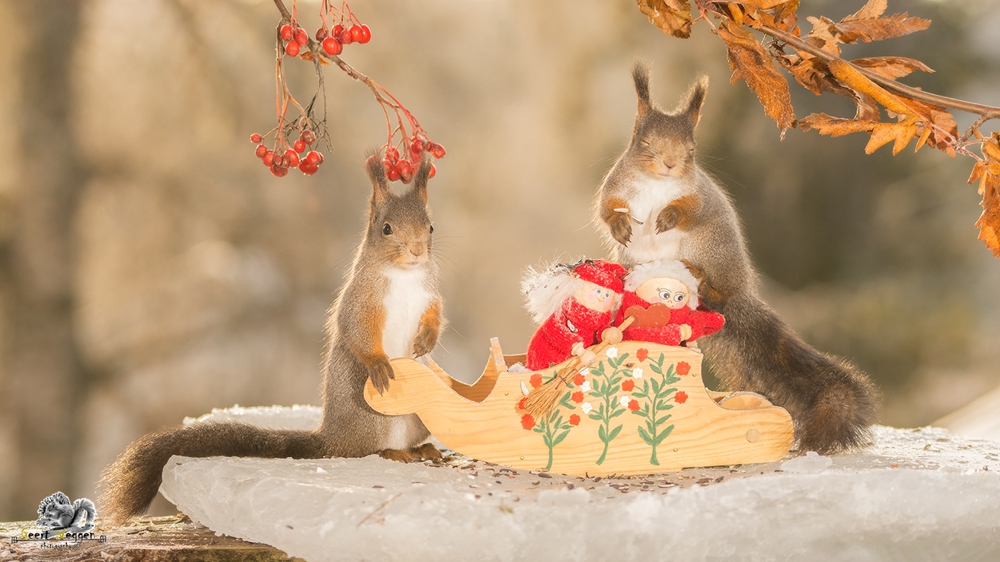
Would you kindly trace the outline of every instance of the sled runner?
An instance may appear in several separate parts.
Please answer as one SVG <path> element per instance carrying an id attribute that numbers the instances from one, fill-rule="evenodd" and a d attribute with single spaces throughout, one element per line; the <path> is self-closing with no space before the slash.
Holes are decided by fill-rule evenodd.
<path id="1" fill-rule="evenodd" d="M 785 456 L 793 442 L 793 429 L 790 414 L 755 393 L 719 393 L 706 390 L 701 376 L 701 353 L 696 350 L 637 341 L 622 341 L 599 350 L 602 346 L 592 347 L 598 357 L 589 367 L 575 370 L 554 407 L 537 419 L 522 408 L 528 392 L 552 379 L 575 358 L 542 371 L 511 372 L 507 369 L 524 360 L 524 355 L 503 356 L 498 340 L 493 338 L 491 356 L 481 377 L 471 386 L 455 380 L 430 360 L 427 367 L 408 357 L 391 360 L 395 378 L 384 395 L 379 395 L 369 381 L 364 394 L 371 408 L 388 415 L 417 414 L 433 435 L 449 448 L 473 458 L 522 469 L 543 470 L 570 475 L 650 474 L 692 467 L 728 465 L 776 461 Z"/>

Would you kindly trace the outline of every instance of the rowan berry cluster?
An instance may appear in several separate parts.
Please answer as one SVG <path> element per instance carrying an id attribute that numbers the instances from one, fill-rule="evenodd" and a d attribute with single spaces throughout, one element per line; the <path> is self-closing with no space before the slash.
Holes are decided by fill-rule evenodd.
<path id="1" fill-rule="evenodd" d="M 422 157 L 422 153 L 426 151 L 437 159 L 444 157 L 446 151 L 442 145 L 432 142 L 423 135 L 418 133 L 409 138 L 403 138 L 404 149 L 407 155 L 401 158 L 400 152 L 397 147 L 387 145 L 384 151 L 385 155 L 383 162 L 387 176 L 390 181 L 400 180 L 405 184 L 409 183 L 416 172 Z M 436 168 L 432 163 L 429 177 L 434 177 L 436 173 Z"/>
<path id="2" fill-rule="evenodd" d="M 283 152 L 279 150 L 269 150 L 264 144 L 260 144 L 263 139 L 262 135 L 255 133 L 250 136 L 250 141 L 256 144 L 255 155 L 262 160 L 263 164 L 271 170 L 272 174 L 278 177 L 284 177 L 290 168 L 297 168 L 306 175 L 314 175 L 324 160 L 321 152 L 313 150 L 306 151 L 316 140 L 315 134 L 309 130 L 305 130 L 300 133 L 298 140 Z"/>

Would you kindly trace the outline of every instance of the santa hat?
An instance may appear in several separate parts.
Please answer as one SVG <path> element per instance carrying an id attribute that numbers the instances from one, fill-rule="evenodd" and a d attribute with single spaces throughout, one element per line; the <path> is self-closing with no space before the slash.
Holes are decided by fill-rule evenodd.
<path id="1" fill-rule="evenodd" d="M 626 273 L 625 268 L 619 264 L 600 260 L 586 260 L 573 268 L 573 272 L 578 278 L 598 285 L 611 290 L 616 293 L 622 293 L 624 288 L 622 279 Z"/>
<path id="2" fill-rule="evenodd" d="M 688 305 L 692 310 L 698 308 L 698 281 L 681 261 L 675 260 L 657 260 L 635 266 L 624 278 L 624 289 L 632 292 L 647 280 L 657 278 L 670 278 L 678 280 L 687 286 L 690 292 Z"/>

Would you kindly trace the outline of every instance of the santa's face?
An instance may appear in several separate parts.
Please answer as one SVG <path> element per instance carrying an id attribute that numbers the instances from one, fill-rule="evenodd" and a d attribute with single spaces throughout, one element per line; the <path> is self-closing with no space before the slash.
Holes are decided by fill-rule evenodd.
<path id="1" fill-rule="evenodd" d="M 653 278 L 644 282 L 635 289 L 637 296 L 650 303 L 662 303 L 673 309 L 678 309 L 688 304 L 690 297 L 690 292 L 687 286 L 679 280 L 671 278 Z"/>
<path id="2" fill-rule="evenodd" d="M 615 293 L 609 289 L 590 282 L 585 281 L 582 286 L 575 291 L 573 296 L 579 303 L 588 308 L 596 311 L 603 312 L 611 310 L 613 303 L 613 297 Z"/>

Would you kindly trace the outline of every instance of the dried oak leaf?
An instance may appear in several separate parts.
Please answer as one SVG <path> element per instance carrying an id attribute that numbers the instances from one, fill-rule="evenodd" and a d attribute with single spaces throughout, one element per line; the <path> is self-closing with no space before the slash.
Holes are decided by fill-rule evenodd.
<path id="1" fill-rule="evenodd" d="M 905 76 L 916 70 L 918 70 L 929 73 L 935 72 L 923 63 L 917 60 L 905 57 L 887 56 L 880 57 L 870 57 L 851 60 L 851 63 L 859 67 L 864 68 L 886 78 L 894 80 L 897 78 Z"/>
<path id="2" fill-rule="evenodd" d="M 688 38 L 691 32 L 692 22 L 689 0 L 637 0 L 640 11 L 647 16 L 651 23 L 665 32 L 675 37 L 682 38 Z"/>
<path id="3" fill-rule="evenodd" d="M 899 123 L 879 123 L 873 128 L 869 142 L 866 146 L 865 150 L 866 154 L 870 154 L 890 141 L 894 142 L 893 151 L 894 156 L 898 154 L 910 141 L 915 136 L 917 128 L 917 122 L 916 118 L 909 118 Z"/>
<path id="4" fill-rule="evenodd" d="M 879 86 L 862 74 L 849 63 L 841 59 L 836 59 L 829 62 L 828 66 L 832 74 L 847 86 L 874 99 L 885 108 L 897 114 L 914 115 L 919 113 L 903 100 Z"/>
<path id="5" fill-rule="evenodd" d="M 730 67 L 734 72 L 732 79 L 733 83 L 741 77 L 746 81 L 748 86 L 758 98 L 764 107 L 766 114 L 776 122 L 783 135 L 786 130 L 794 125 L 795 121 L 794 111 L 791 104 L 789 88 L 786 80 L 777 69 L 771 57 L 750 31 L 732 23 L 722 22 L 715 32 L 726 42 Z"/>
<path id="6" fill-rule="evenodd" d="M 837 137 L 858 132 L 871 132 L 876 126 L 881 124 L 876 121 L 867 121 L 852 119 L 835 118 L 825 114 L 812 114 L 798 121 L 799 126 L 803 131 L 816 130 L 819 134 Z"/>
<path id="7" fill-rule="evenodd" d="M 850 44 L 859 41 L 870 42 L 893 38 L 905 35 L 928 28 L 932 24 L 930 20 L 914 17 L 910 17 L 905 13 L 877 19 L 850 21 L 842 21 L 833 26 L 833 32 L 841 42 Z"/>
<path id="8" fill-rule="evenodd" d="M 982 139 L 981 149 L 984 158 L 983 162 L 977 162 L 969 179 L 970 184 L 978 179 L 979 183 L 978 191 L 983 197 L 981 204 L 983 212 L 975 224 L 980 231 L 979 237 L 993 253 L 995 257 L 1000 258 L 1000 134 L 994 133 L 991 138 Z"/>

